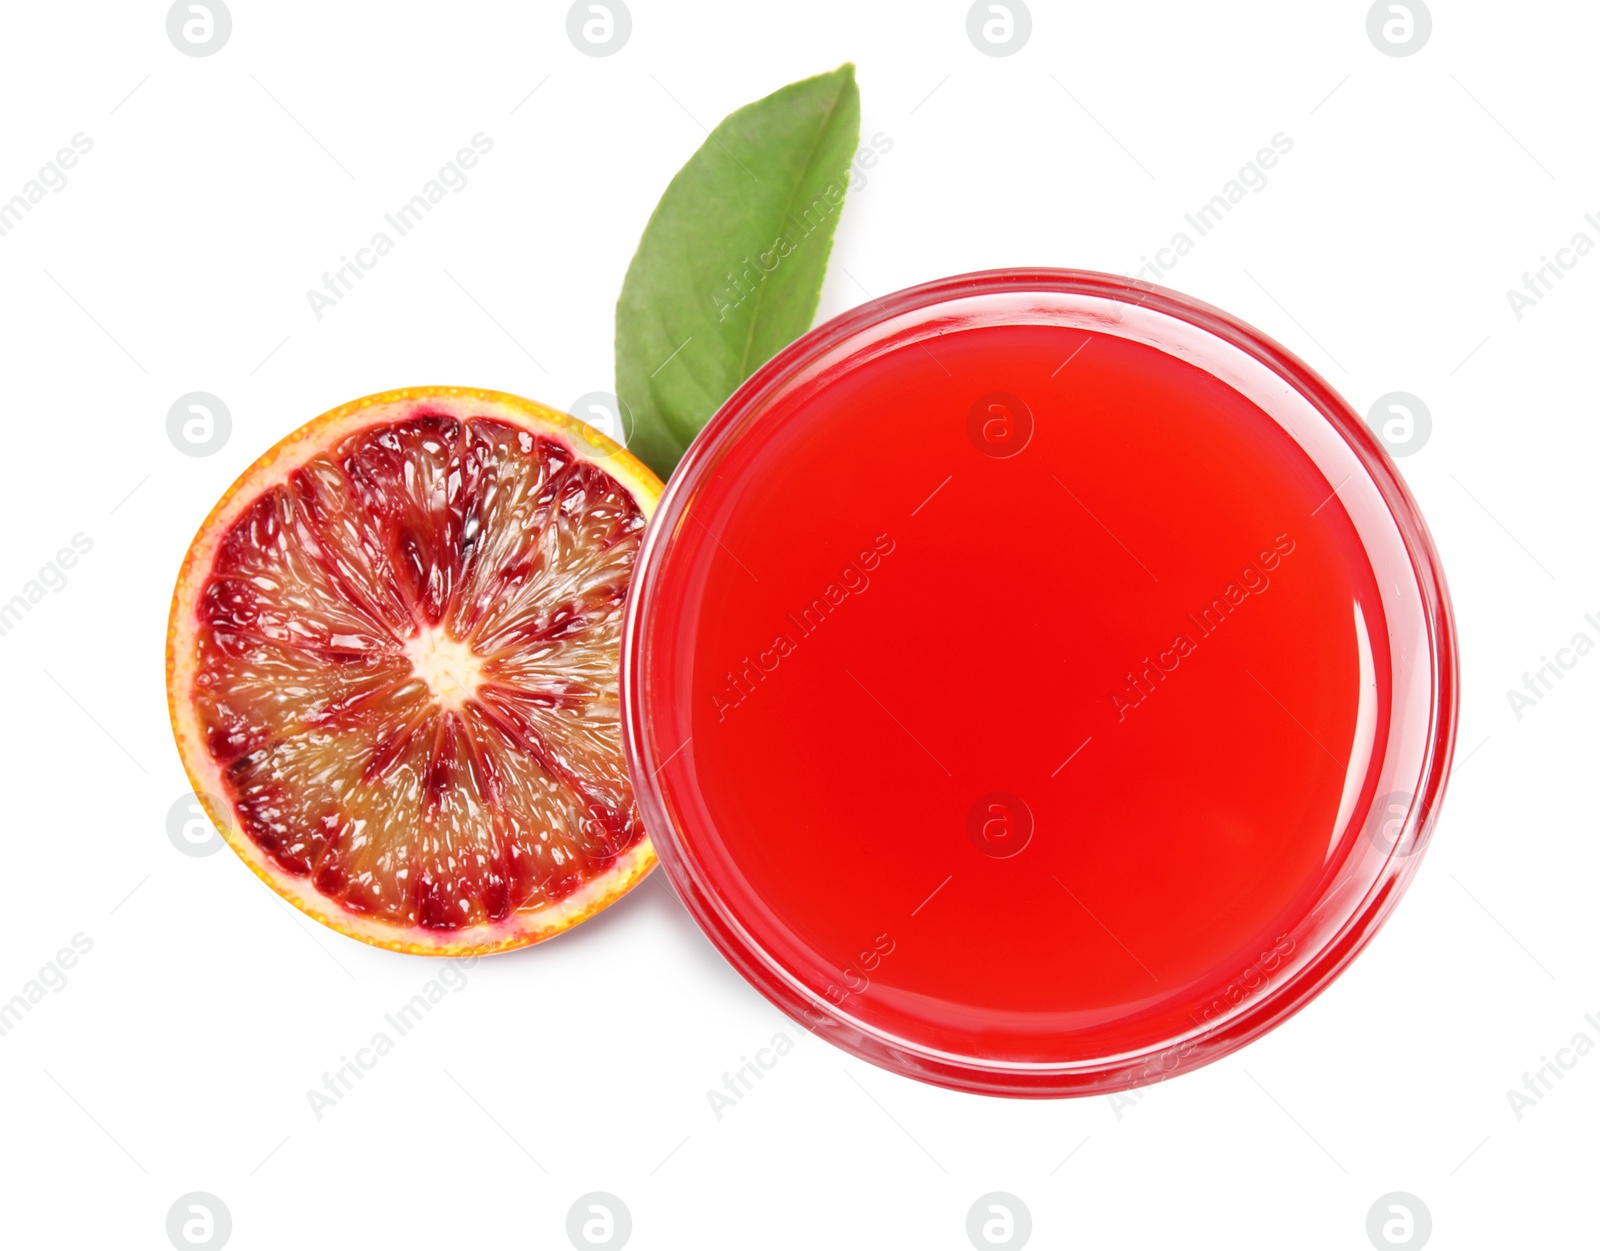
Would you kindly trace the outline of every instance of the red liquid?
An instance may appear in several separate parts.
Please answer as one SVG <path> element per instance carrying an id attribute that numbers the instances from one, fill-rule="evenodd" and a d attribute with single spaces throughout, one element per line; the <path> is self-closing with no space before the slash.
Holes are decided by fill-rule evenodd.
<path id="1" fill-rule="evenodd" d="M 861 1030 L 1000 1065 L 1068 1063 L 1137 1052 L 1218 1022 L 1289 969 L 1307 916 L 1355 858 L 1373 850 L 1363 831 L 1392 722 L 1390 629 L 1368 549 L 1328 476 L 1278 421 L 1206 369 L 1145 343 L 1076 326 L 1030 324 L 953 328 L 780 393 L 701 482 L 664 562 L 659 596 L 685 608 L 645 644 L 671 648 L 656 707 L 659 759 L 688 739 L 657 777 L 683 847 L 758 950 Z M 833 1012 L 800 1008 L 808 1024 L 830 1026 Z M 659 711 L 669 691 L 688 708 Z"/>

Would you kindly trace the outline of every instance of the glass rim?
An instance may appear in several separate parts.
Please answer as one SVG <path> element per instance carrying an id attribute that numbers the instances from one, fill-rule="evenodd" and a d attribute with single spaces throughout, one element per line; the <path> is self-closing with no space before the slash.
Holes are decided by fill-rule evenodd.
<path id="1" fill-rule="evenodd" d="M 621 646 L 621 689 L 624 748 L 645 826 L 673 888 L 714 946 L 762 994 L 802 1026 L 871 1063 L 939 1085 L 989 1094 L 1035 1096 L 1105 1093 L 1142 1086 L 1218 1059 L 1275 1027 L 1310 1002 L 1351 962 L 1387 919 L 1421 862 L 1444 791 L 1455 744 L 1460 682 L 1453 612 L 1439 556 L 1417 504 L 1382 445 L 1339 393 L 1298 356 L 1247 323 L 1202 301 L 1144 281 L 1091 271 L 1054 268 L 1008 268 L 961 274 L 913 286 L 862 304 L 816 327 L 780 351 L 734 391 L 708 422 L 673 472 L 643 541 L 628 595 Z M 676 752 L 662 754 L 650 732 L 651 712 L 644 691 L 657 581 L 702 476 L 735 437 L 742 419 L 784 388 L 801 370 L 852 338 L 935 306 L 973 297 L 1034 293 L 1100 298 L 1151 310 L 1206 332 L 1264 365 L 1303 397 L 1350 449 L 1382 499 L 1409 560 L 1427 637 L 1428 721 L 1413 801 L 1403 828 L 1363 895 L 1348 906 L 1340 924 L 1281 981 L 1216 1018 L 1156 1044 L 1117 1054 L 1070 1061 L 1011 1061 L 944 1051 L 890 1032 L 827 1002 L 771 957 L 731 911 L 682 844 L 659 777 Z M 1170 1067 L 1164 1060 L 1188 1048 Z"/>

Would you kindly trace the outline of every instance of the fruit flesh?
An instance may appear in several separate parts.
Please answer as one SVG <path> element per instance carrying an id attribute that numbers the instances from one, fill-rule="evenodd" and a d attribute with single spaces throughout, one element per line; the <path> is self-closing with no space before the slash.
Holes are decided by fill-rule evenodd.
<path id="1" fill-rule="evenodd" d="M 620 752 L 616 667 L 621 610 L 645 518 L 629 489 L 559 439 L 492 418 L 455 416 L 423 405 L 398 420 L 360 427 L 250 500 L 222 537 L 198 598 L 192 697 L 206 747 L 239 828 L 280 873 L 303 880 L 345 912 L 395 926 L 446 932 L 487 925 L 556 905 L 605 872 L 644 839 Z"/>

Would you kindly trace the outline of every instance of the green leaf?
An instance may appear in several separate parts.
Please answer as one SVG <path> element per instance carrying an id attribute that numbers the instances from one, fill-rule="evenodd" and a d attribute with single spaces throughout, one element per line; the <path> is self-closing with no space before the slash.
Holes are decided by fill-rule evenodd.
<path id="1" fill-rule="evenodd" d="M 626 276 L 616 310 L 616 375 L 618 397 L 634 418 L 628 447 L 665 479 L 695 435 L 735 388 L 775 353 L 811 327 L 859 133 L 859 97 L 851 63 L 837 70 L 790 85 L 727 116 L 673 179 L 649 220 Z"/>

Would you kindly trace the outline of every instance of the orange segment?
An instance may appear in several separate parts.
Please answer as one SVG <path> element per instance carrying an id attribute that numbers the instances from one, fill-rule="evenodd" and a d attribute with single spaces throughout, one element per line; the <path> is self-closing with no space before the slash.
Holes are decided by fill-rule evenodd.
<path id="1" fill-rule="evenodd" d="M 644 529 L 662 485 L 623 449 L 575 419 L 505 393 L 422 387 L 369 397 L 324 415 L 278 444 L 229 490 L 191 544 L 174 596 L 168 643 L 169 704 L 180 753 L 194 786 L 234 849 L 274 889 L 324 923 L 362 940 L 408 951 L 458 955 L 508 949 L 557 934 L 620 897 L 654 866 L 622 757 L 618 673 L 623 604 Z"/>

